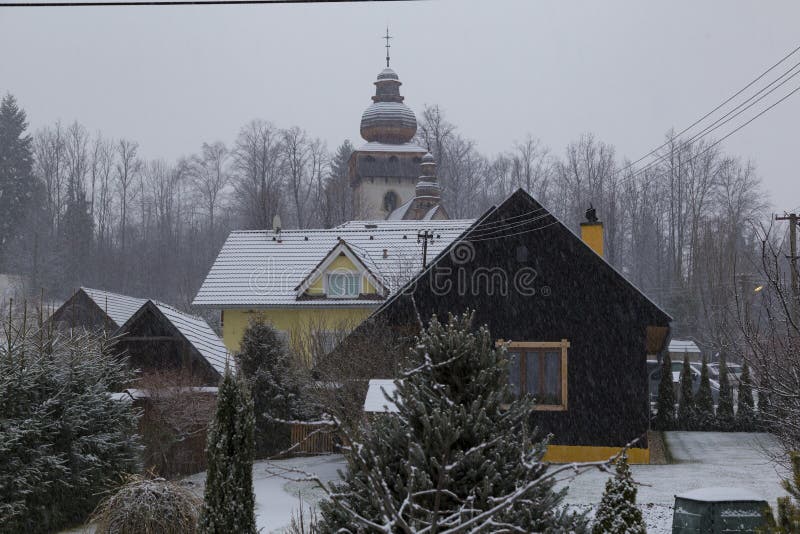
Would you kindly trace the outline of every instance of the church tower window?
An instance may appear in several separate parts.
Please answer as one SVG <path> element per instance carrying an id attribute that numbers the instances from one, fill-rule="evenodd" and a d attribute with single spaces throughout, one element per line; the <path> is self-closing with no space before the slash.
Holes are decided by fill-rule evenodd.
<path id="1" fill-rule="evenodd" d="M 393 191 L 389 191 L 384 195 L 383 202 L 383 210 L 390 213 L 398 207 L 399 202 L 399 198 L 397 194 Z"/>

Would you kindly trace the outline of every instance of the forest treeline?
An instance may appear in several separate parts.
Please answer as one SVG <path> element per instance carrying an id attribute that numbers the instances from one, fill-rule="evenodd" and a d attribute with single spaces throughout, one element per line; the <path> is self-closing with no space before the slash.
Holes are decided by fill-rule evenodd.
<path id="1" fill-rule="evenodd" d="M 347 140 L 334 149 L 298 126 L 280 127 L 260 118 L 244 124 L 234 140 L 204 142 L 195 153 L 171 162 L 142 153 L 136 140 L 95 134 L 79 123 L 55 123 L 31 133 L 23 110 L 9 94 L 0 105 L 0 272 L 24 274 L 28 292 L 63 298 L 82 285 L 156 298 L 187 309 L 230 230 L 270 228 L 274 214 L 279 214 L 285 228 L 330 227 L 355 217 L 346 165 L 354 146 Z M 435 155 L 445 204 L 452 218 L 474 218 L 521 186 L 576 231 L 587 207 L 592 203 L 605 226 L 606 259 L 674 317 L 673 334 L 700 340 L 706 347 L 726 350 L 727 315 L 737 290 L 755 282 L 760 246 L 753 227 L 767 217 L 766 193 L 752 163 L 725 153 L 723 146 L 705 137 L 682 139 L 667 131 L 661 147 L 635 166 L 610 144 L 586 133 L 560 150 L 552 150 L 529 133 L 500 154 L 483 155 L 475 142 L 463 135 L 438 106 L 427 106 L 418 116 L 417 142 Z"/>

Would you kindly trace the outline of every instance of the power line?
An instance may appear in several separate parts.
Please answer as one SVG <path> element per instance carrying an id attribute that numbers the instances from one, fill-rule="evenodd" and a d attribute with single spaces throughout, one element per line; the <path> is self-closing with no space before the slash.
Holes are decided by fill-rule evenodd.
<path id="1" fill-rule="evenodd" d="M 800 74 L 800 70 L 795 73 L 742 109 L 723 121 L 723 119 L 744 105 L 777 81 L 800 65 L 800 63 L 798 63 L 767 86 L 732 110 L 718 119 L 713 123 L 697 134 L 690 138 L 681 142 L 689 144 L 699 140 L 728 123 L 755 105 L 796 76 Z M 628 179 L 640 175 L 664 161 L 669 157 L 669 153 L 660 156 L 650 163 L 634 172 Z"/>
<path id="2" fill-rule="evenodd" d="M 800 50 L 800 45 L 791 51 L 734 94 L 709 112 L 676 134 L 669 140 L 620 170 L 619 172 L 623 172 L 629 168 L 644 160 L 669 144 L 674 139 L 679 137 L 698 124 L 723 107 L 751 87 L 775 68 Z"/>

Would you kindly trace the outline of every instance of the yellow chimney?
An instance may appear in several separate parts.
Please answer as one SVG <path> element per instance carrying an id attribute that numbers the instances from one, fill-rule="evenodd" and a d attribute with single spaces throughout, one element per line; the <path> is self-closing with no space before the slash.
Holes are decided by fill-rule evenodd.
<path id="1" fill-rule="evenodd" d="M 594 222 L 583 222 L 580 224 L 581 228 L 581 237 L 583 241 L 599 255 L 602 257 L 604 253 L 603 222 L 596 221 Z"/>

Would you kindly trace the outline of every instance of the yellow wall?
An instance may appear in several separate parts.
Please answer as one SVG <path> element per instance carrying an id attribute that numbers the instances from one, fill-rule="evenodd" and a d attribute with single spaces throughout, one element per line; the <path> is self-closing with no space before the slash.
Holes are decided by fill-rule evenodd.
<path id="1" fill-rule="evenodd" d="M 222 334 L 224 343 L 229 350 L 234 353 L 238 351 L 240 342 L 245 329 L 248 325 L 250 318 L 260 314 L 278 330 L 286 332 L 291 336 L 293 332 L 305 333 L 312 329 L 323 330 L 333 330 L 352 329 L 365 319 L 373 310 L 373 306 L 358 308 L 354 307 L 320 308 L 277 308 L 254 310 L 229 309 L 224 311 Z M 380 303 L 376 302 L 375 307 Z"/>
<path id="2" fill-rule="evenodd" d="M 600 256 L 604 256 L 603 229 L 603 224 L 599 222 L 593 223 L 581 223 L 581 239 Z"/>
<path id="3" fill-rule="evenodd" d="M 621 449 L 620 447 L 584 446 L 549 445 L 546 453 L 543 459 L 548 462 L 557 463 L 585 462 L 590 461 L 600 461 L 609 459 L 619 453 Z M 649 449 L 643 448 L 630 448 L 627 450 L 628 458 L 628 462 L 632 464 L 649 464 L 650 460 Z"/>
<path id="4" fill-rule="evenodd" d="M 323 274 L 317 278 L 311 286 L 306 290 L 306 294 L 313 295 L 324 295 L 324 274 L 336 271 L 347 271 L 358 272 L 359 270 L 347 256 L 341 254 L 331 263 Z M 362 279 L 363 284 L 361 292 L 365 294 L 373 294 L 377 292 L 375 288 L 369 281 L 365 275 Z"/>

